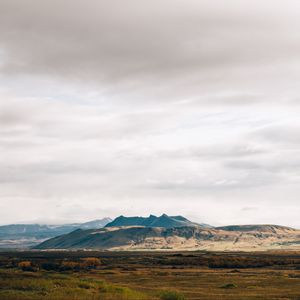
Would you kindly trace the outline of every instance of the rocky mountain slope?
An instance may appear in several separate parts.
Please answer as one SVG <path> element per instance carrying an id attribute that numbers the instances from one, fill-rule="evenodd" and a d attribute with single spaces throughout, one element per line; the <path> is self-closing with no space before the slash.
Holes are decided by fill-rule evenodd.
<path id="1" fill-rule="evenodd" d="M 84 249 L 129 250 L 190 250 L 245 251 L 253 251 L 273 249 L 300 249 L 300 230 L 274 225 L 246 225 L 244 226 L 234 226 L 215 228 L 207 228 L 200 226 L 185 226 L 169 228 L 136 226 L 110 227 L 94 230 L 77 230 L 71 233 L 53 238 L 42 243 L 34 248 L 39 249 Z"/>

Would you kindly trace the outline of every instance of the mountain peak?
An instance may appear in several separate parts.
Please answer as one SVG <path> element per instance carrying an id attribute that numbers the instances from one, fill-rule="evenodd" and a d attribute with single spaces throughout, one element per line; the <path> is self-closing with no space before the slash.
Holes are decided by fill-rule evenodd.
<path id="1" fill-rule="evenodd" d="M 195 223 L 194 223 L 183 217 L 179 216 L 172 217 L 164 213 L 161 216 L 157 217 L 153 215 L 151 213 L 149 217 L 121 217 L 123 218 L 118 217 L 111 222 L 106 225 L 105 227 L 112 227 L 133 226 L 156 227 L 170 228 L 172 227 L 195 226 L 199 225 Z"/>

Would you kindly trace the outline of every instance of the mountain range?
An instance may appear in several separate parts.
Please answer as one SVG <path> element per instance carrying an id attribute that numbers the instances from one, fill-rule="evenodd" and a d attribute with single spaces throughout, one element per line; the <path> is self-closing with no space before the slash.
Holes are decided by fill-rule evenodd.
<path id="1" fill-rule="evenodd" d="M 278 225 L 237 225 L 218 227 L 213 227 L 206 224 L 199 224 L 192 222 L 181 216 L 169 216 L 165 215 L 157 217 L 151 215 L 147 218 L 139 217 L 127 217 L 121 216 L 109 223 L 103 228 L 86 230 L 78 229 L 70 233 L 52 238 L 36 246 L 35 249 L 78 249 L 111 250 L 205 250 L 228 251 L 252 251 L 276 249 L 300 249 L 300 230 Z"/>
<path id="2" fill-rule="evenodd" d="M 83 223 L 78 223 L 59 225 L 33 224 L 12 224 L 8 225 L 0 226 L 0 248 L 24 248 L 32 246 L 38 244 L 47 239 L 64 234 L 69 233 L 77 229 L 95 229 L 104 227 L 108 223 L 112 221 L 110 218 L 102 218 L 104 219 L 95 220 Z"/>

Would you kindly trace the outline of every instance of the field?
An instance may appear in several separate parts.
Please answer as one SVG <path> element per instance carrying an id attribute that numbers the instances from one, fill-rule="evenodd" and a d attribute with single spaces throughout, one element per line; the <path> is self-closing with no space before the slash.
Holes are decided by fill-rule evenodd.
<path id="1" fill-rule="evenodd" d="M 211 300 L 222 299 L 226 300 L 257 299 L 286 299 L 300 300 L 300 252 L 223 253 L 201 252 L 113 252 L 79 251 L 29 252 L 0 252 L 0 299 L 6 300 L 37 299 L 55 300 L 64 299 L 96 299 L 152 299 L 171 300 L 196 299 Z"/>

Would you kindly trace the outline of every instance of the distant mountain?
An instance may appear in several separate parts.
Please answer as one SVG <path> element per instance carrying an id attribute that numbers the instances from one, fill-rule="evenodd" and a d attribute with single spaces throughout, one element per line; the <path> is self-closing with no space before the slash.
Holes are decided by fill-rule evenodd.
<path id="1" fill-rule="evenodd" d="M 184 226 L 168 228 L 162 227 L 152 227 L 132 226 L 130 218 L 129 227 L 114 227 L 108 226 L 101 229 L 97 229 L 83 230 L 79 229 L 68 234 L 56 237 L 48 240 L 35 247 L 35 249 L 77 249 L 122 250 L 204 250 L 231 251 L 253 251 L 275 249 L 300 249 L 300 230 L 274 225 L 259 225 L 255 230 L 253 226 L 249 228 L 241 226 L 236 228 L 231 227 L 227 230 L 216 228 L 207 228 L 200 226 Z"/>
<path id="2" fill-rule="evenodd" d="M 111 222 L 106 225 L 105 227 L 112 227 L 133 226 L 156 227 L 170 228 L 175 227 L 193 226 L 197 226 L 202 225 L 200 226 L 210 227 L 209 225 L 203 224 L 199 224 L 192 222 L 185 218 L 181 216 L 169 216 L 165 214 L 162 215 L 158 217 L 151 215 L 148 217 L 130 217 L 120 216 L 115 219 Z"/>
<path id="3" fill-rule="evenodd" d="M 22 248 L 35 245 L 39 243 L 44 240 L 60 235 L 65 234 L 80 228 L 83 229 L 95 229 L 104 227 L 107 223 L 111 222 L 111 218 L 103 218 L 105 219 L 90 221 L 91 222 L 82 223 L 59 225 L 52 225 L 30 224 L 12 224 L 8 225 L 0 226 L 0 248 Z"/>
<path id="4" fill-rule="evenodd" d="M 79 223 L 79 228 L 84 229 L 90 229 L 101 228 L 105 226 L 113 220 L 110 218 L 102 218 L 104 219 L 100 219 L 87 222 L 80 224 Z"/>

